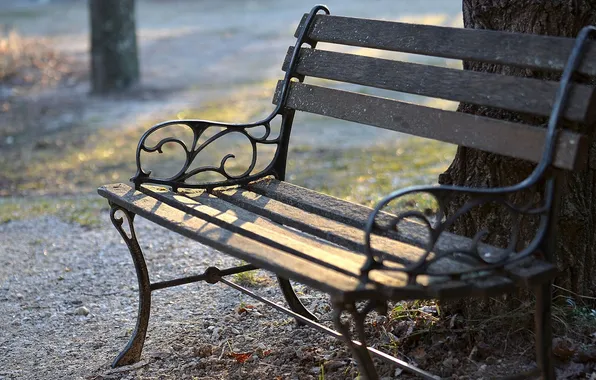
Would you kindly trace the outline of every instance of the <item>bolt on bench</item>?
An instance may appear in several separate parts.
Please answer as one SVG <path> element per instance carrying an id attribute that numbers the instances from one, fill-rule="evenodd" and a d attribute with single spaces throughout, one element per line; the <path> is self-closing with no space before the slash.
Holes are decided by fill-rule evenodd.
<path id="1" fill-rule="evenodd" d="M 550 348 L 551 282 L 557 271 L 553 257 L 558 194 L 557 173 L 563 170 L 583 170 L 587 164 L 588 137 L 561 125 L 590 125 L 594 120 L 594 87 L 571 82 L 573 73 L 596 76 L 596 45 L 587 39 L 593 28 L 584 28 L 577 39 L 451 28 L 332 16 L 324 6 L 316 6 L 303 18 L 296 32 L 296 45 L 290 48 L 283 64 L 285 75 L 274 95 L 275 110 L 265 119 L 251 124 L 233 124 L 199 120 L 175 120 L 156 125 L 143 134 L 136 151 L 137 173 L 132 179 L 134 187 L 123 184 L 104 185 L 97 191 L 111 203 L 111 220 L 130 249 L 138 277 L 140 302 L 136 327 L 128 344 L 113 363 L 115 367 L 139 361 L 147 329 L 152 291 L 198 281 L 224 283 L 295 317 L 299 321 L 346 341 L 357 360 L 360 372 L 369 379 L 378 379 L 370 353 L 428 379 L 437 377 L 365 344 L 364 319 L 371 310 L 385 311 L 389 301 L 497 295 L 523 286 L 534 290 L 537 298 L 535 319 L 538 372 L 546 379 L 554 379 Z M 523 182 L 502 188 L 469 188 L 453 186 L 429 186 L 409 188 L 391 193 L 372 209 L 284 182 L 291 128 L 297 110 L 465 146 L 537 163 L 534 171 Z M 203 274 L 152 284 L 132 223 L 137 215 L 249 263 L 229 269 L 207 268 Z M 462 102 L 549 118 L 547 128 L 415 105 L 385 98 L 303 83 L 306 76 Z M 445 68 L 315 49 L 317 42 L 361 47 L 562 72 L 561 82 Z M 501 205 L 512 214 L 511 236 L 507 247 L 494 247 L 481 242 L 489 231 L 479 231 L 472 239 L 447 232 L 459 216 L 487 204 Z M 282 307 L 228 280 L 226 276 L 259 268 L 275 273 L 289 308 Z M 236 157 L 223 151 L 218 165 L 199 166 L 202 151 L 231 133 L 243 137 L 252 156 L 241 174 L 231 174 L 228 166 Z M 293 292 L 290 279 L 330 294 L 337 332 L 318 323 Z M 152 175 L 142 160 L 167 145 L 183 151 L 185 159 L 179 171 L 163 177 Z M 431 214 L 421 211 L 386 212 L 391 204 L 413 194 L 427 194 L 437 202 L 437 210 Z M 543 190 L 544 198 L 532 204 L 519 205 L 509 202 L 510 195 L 537 185 Z M 520 219 L 529 217 L 538 219 L 535 237 L 524 245 L 516 235 Z M 445 216 L 446 206 L 452 197 L 465 194 L 469 200 L 458 212 Z M 272 148 L 273 158 L 259 166 L 259 153 Z M 181 126 L 192 134 L 187 142 L 173 132 Z M 207 173 L 220 175 L 218 180 L 202 182 L 195 179 Z M 353 340 L 347 317 L 352 317 L 358 341 Z M 167 136 L 150 141 L 159 132 Z M 274 132 L 273 124 L 279 123 L 279 132 Z"/>

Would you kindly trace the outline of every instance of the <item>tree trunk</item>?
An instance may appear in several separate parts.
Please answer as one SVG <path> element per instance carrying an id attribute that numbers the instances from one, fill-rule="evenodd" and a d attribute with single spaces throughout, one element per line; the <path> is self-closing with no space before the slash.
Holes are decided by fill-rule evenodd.
<path id="1" fill-rule="evenodd" d="M 89 5 L 91 28 L 91 73 L 92 91 L 98 93 L 106 93 L 125 89 L 138 82 L 139 78 L 139 68 L 136 37 L 135 22 L 134 0 L 89 0 Z"/>
<path id="2" fill-rule="evenodd" d="M 556 281 L 558 285 L 577 294 L 596 296 L 596 177 L 594 171 L 587 169 L 581 172 L 562 174 L 561 210 L 557 226 L 557 262 L 561 272 Z M 464 28 L 489 29 L 528 33 L 575 37 L 583 26 L 596 23 L 596 0 L 463 0 Z M 439 183 L 477 187 L 494 187 L 514 184 L 527 177 L 534 166 L 526 162 L 459 146 L 452 165 L 439 178 Z M 454 228 L 454 232 L 471 237 L 478 229 L 487 228 L 491 233 L 488 238 L 489 243 L 501 246 L 505 245 L 511 224 L 506 214 L 498 210 L 482 208 L 471 213 L 460 219 Z M 460 104 L 458 111 L 526 122 L 530 124 L 544 125 L 547 120 L 468 104 Z M 559 79 L 552 74 L 522 69 L 475 62 L 464 62 L 464 69 L 505 73 L 512 75 L 537 77 L 545 79 Z M 534 189 L 511 197 L 514 202 L 524 202 L 541 196 L 541 189 Z M 522 229 L 521 240 L 527 243 L 533 235 L 537 224 L 526 220 Z M 466 300 L 464 314 L 478 313 L 479 303 Z M 450 203 L 448 212 L 452 212 L 461 206 L 466 199 L 460 198 Z"/>

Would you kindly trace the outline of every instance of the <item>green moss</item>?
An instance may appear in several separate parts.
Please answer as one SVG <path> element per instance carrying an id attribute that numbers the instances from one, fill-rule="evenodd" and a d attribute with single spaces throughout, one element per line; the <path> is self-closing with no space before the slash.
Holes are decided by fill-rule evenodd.
<path id="1" fill-rule="evenodd" d="M 232 276 L 235 283 L 241 286 L 250 287 L 256 287 L 262 285 L 267 282 L 267 279 L 261 276 L 259 276 L 256 270 L 252 270 L 244 272 L 237 273 Z"/>

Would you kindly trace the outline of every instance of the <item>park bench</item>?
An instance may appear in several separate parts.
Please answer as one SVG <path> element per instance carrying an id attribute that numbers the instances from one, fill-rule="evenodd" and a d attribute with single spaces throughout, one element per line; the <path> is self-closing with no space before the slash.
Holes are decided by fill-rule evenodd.
<path id="1" fill-rule="evenodd" d="M 473 30 L 334 16 L 323 6 L 317 6 L 302 18 L 296 32 L 297 41 L 283 61 L 284 79 L 278 83 L 273 100 L 276 109 L 264 120 L 243 125 L 200 120 L 177 120 L 155 125 L 142 136 L 136 152 L 137 171 L 132 184 L 105 185 L 97 190 L 111 204 L 111 219 L 131 252 L 138 278 L 140 302 L 136 327 L 128 344 L 113 363 L 115 367 L 139 361 L 147 329 L 152 291 L 193 282 L 224 283 L 293 316 L 298 321 L 344 340 L 352 351 L 363 375 L 370 379 L 378 379 L 371 353 L 427 379 L 436 377 L 393 356 L 366 345 L 364 319 L 372 310 L 385 311 L 388 302 L 416 299 L 449 299 L 498 295 L 524 286 L 537 294 L 535 315 L 537 370 L 546 379 L 555 378 L 551 355 L 551 281 L 558 271 L 554 263 L 555 230 L 559 193 L 558 172 L 588 170 L 589 136 L 579 128 L 594 122 L 594 87 L 573 82 L 572 74 L 592 77 L 596 72 L 596 45 L 587 38 L 592 29 L 586 27 L 576 39 L 480 30 Z M 499 188 L 469 188 L 453 186 L 422 186 L 395 191 L 371 209 L 285 182 L 290 130 L 297 110 L 464 146 L 536 163 L 534 171 L 522 182 Z M 237 267 L 223 269 L 211 267 L 194 276 L 152 283 L 132 224 L 135 214 L 247 262 Z M 506 246 L 494 247 L 482 242 L 488 231 L 479 231 L 473 238 L 456 235 L 448 231 L 458 217 L 487 204 L 500 205 L 510 211 L 513 220 L 530 217 L 538 218 L 535 236 L 526 244 L 517 240 L 518 223 L 511 223 L 511 238 Z M 457 69 L 316 49 L 317 42 L 398 52 L 562 73 L 561 81 L 554 81 Z M 549 121 L 543 125 L 532 125 L 515 120 L 509 121 L 428 107 L 325 85 L 305 84 L 308 77 L 474 104 L 487 109 L 501 109 Z M 276 274 L 289 308 L 272 302 L 229 280 L 230 275 L 259 268 Z M 295 295 L 289 279 L 330 294 L 337 331 L 320 324 Z M 236 155 L 222 151 L 217 165 L 201 164 L 201 154 L 213 143 L 232 135 L 243 138 L 251 155 L 241 173 L 232 173 L 229 165 Z M 180 150 L 184 157 L 181 168 L 165 176 L 152 174 L 143 160 L 166 146 Z M 435 212 L 408 209 L 397 213 L 389 206 L 403 198 L 420 192 L 429 195 L 439 204 Z M 510 196 L 537 185 L 543 192 L 543 198 L 531 204 L 510 203 Z M 469 200 L 459 211 L 445 216 L 448 201 L 463 194 Z M 272 158 L 262 162 L 259 153 L 273 151 Z M 185 141 L 180 129 L 191 134 Z"/>

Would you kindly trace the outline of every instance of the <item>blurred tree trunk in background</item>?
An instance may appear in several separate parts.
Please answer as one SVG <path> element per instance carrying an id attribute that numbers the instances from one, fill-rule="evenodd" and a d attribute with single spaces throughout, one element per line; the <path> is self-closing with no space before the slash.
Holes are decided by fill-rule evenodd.
<path id="1" fill-rule="evenodd" d="M 139 66 L 137 48 L 135 21 L 135 0 L 89 0 L 90 25 L 91 33 L 91 75 L 92 91 L 96 93 L 105 93 L 118 91 L 129 87 L 139 81 Z"/>
<path id="2" fill-rule="evenodd" d="M 596 296 L 596 174 L 593 170 L 587 169 L 577 173 L 563 173 L 562 178 L 562 205 L 558 225 L 557 260 L 561 272 L 555 282 L 562 287 L 581 295 Z M 596 0 L 463 0 L 463 15 L 465 28 L 488 29 L 527 33 L 575 37 L 583 26 L 596 23 Z M 459 147 L 451 166 L 439 178 L 439 183 L 477 187 L 494 187 L 515 184 L 527 177 L 535 166 L 524 161 L 502 157 L 494 154 L 463 147 Z M 460 219 L 453 232 L 472 237 L 476 231 L 485 228 L 491 232 L 487 241 L 496 245 L 504 246 L 509 235 L 510 219 L 504 212 L 489 208 L 480 208 Z M 560 77 L 547 73 L 476 62 L 464 62 L 464 70 L 500 72 L 521 76 L 555 79 Z M 460 104 L 458 111 L 544 125 L 546 120 L 468 104 Z M 494 304 L 472 300 L 467 300 L 456 307 L 468 316 L 480 313 L 484 307 L 490 306 L 496 312 Z M 541 189 L 535 189 L 512 197 L 512 201 L 519 203 L 541 197 Z M 529 222 L 523 226 L 520 240 L 527 243 L 534 234 L 536 223 Z M 462 205 L 465 199 L 455 199 L 449 207 L 450 214 Z M 448 305 L 447 310 L 453 312 L 452 305 Z"/>

